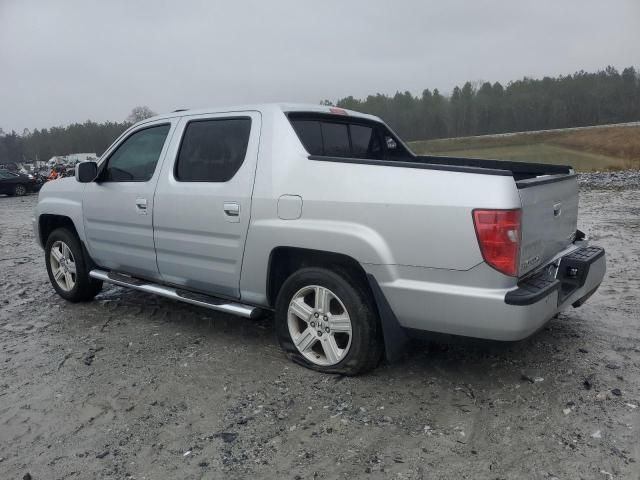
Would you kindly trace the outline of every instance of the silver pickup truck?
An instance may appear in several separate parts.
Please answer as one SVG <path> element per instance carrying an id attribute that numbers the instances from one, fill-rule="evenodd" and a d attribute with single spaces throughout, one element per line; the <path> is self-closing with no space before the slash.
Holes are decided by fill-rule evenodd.
<path id="1" fill-rule="evenodd" d="M 401 355 L 406 339 L 417 332 L 434 332 L 507 341 L 519 340 L 533 334 L 562 309 L 580 306 L 599 286 L 605 273 L 604 249 L 589 245 L 577 227 L 578 185 L 572 168 L 564 166 L 440 157 L 417 156 L 377 117 L 326 106 L 274 104 L 211 110 L 179 111 L 142 121 L 124 132 L 97 162 L 79 163 L 75 177 L 49 182 L 41 190 L 33 221 L 36 237 L 45 250 L 46 266 L 53 288 L 71 302 L 91 300 L 106 282 L 249 318 L 272 310 L 280 343 L 292 360 L 319 371 L 354 375 L 375 367 L 385 354 L 391 361 Z"/>

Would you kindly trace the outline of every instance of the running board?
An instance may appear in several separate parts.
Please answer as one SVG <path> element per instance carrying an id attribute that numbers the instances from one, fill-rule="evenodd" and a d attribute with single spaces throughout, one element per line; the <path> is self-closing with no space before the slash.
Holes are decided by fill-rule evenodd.
<path id="1" fill-rule="evenodd" d="M 96 269 L 89 272 L 89 277 L 99 280 L 121 286 L 145 292 L 180 301 L 222 312 L 240 316 L 246 318 L 254 319 L 258 317 L 260 313 L 260 309 L 252 306 L 236 303 L 210 296 L 165 286 L 149 282 L 117 273 Z"/>

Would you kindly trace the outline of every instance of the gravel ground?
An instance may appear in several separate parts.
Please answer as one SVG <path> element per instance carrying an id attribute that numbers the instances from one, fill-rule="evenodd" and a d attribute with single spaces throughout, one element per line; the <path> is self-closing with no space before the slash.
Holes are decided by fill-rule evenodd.
<path id="1" fill-rule="evenodd" d="M 313 479 L 354 478 L 585 479 L 640 478 L 640 314 L 638 305 L 640 237 L 640 189 L 596 188 L 618 182 L 617 174 L 583 176 L 580 228 L 608 250 L 608 274 L 599 292 L 584 306 L 560 315 L 533 337 L 522 342 L 415 343 L 402 364 L 382 366 L 369 375 L 353 378 L 317 374 L 286 361 L 276 344 L 271 320 L 247 321 L 108 285 L 91 304 L 70 304 L 57 297 L 48 283 L 41 250 L 35 245 L 29 221 L 37 197 L 14 198 L 0 197 L 0 307 L 0 479 L 19 479 L 30 473 L 32 479 L 137 478 L 222 478 Z"/>
<path id="2" fill-rule="evenodd" d="M 619 171 L 595 172 L 588 172 L 580 173 L 578 178 L 580 186 L 584 189 L 636 189 L 640 188 L 640 170 L 623 170 Z"/>

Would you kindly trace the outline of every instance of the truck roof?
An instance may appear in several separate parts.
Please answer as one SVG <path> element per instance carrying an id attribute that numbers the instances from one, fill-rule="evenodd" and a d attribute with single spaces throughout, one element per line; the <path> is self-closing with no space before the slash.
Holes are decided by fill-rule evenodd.
<path id="1" fill-rule="evenodd" d="M 293 103 L 265 103 L 261 104 L 234 105 L 199 109 L 182 109 L 148 118 L 138 123 L 141 124 L 162 119 L 191 115 L 234 112 L 251 111 L 258 111 L 262 113 L 267 113 L 276 111 L 289 112 L 308 112 L 332 114 L 342 114 L 351 117 L 363 118 L 375 121 L 381 121 L 378 117 L 363 113 L 338 107 L 313 104 Z"/>

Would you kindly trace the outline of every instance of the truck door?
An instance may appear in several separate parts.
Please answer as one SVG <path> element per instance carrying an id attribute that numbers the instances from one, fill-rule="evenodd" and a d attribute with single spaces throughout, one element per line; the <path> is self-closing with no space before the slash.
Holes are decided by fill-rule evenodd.
<path id="1" fill-rule="evenodd" d="M 96 181 L 87 184 L 83 194 L 83 209 L 87 246 L 92 259 L 101 267 L 150 279 L 159 278 L 155 254 L 152 225 L 154 192 L 159 177 L 161 161 L 168 147 L 168 141 L 177 120 L 164 120 L 141 126 L 130 133 L 106 152 L 106 159 L 100 163 L 99 175 Z"/>
<path id="2" fill-rule="evenodd" d="M 155 196 L 154 233 L 158 267 L 163 280 L 167 283 L 206 293 L 239 299 L 239 282 L 245 243 L 249 222 L 261 124 L 259 112 L 246 112 L 186 116 L 181 119 L 160 176 Z"/>

